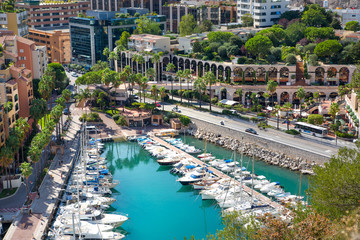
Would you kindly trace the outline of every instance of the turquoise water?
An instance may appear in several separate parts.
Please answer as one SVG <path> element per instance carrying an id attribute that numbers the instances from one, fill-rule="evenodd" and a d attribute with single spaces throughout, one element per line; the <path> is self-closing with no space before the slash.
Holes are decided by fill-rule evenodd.
<path id="1" fill-rule="evenodd" d="M 196 239 L 200 239 L 205 238 L 208 233 L 215 233 L 217 229 L 222 229 L 220 214 L 220 209 L 211 201 L 202 201 L 198 194 L 192 190 L 191 186 L 182 186 L 180 183 L 176 182 L 177 176 L 170 174 L 168 167 L 160 167 L 156 161 L 144 150 L 137 143 L 125 142 L 122 143 L 108 143 L 102 156 L 106 157 L 108 161 L 108 165 L 115 179 L 120 180 L 120 184 L 115 189 L 112 196 L 118 200 L 111 206 L 113 211 L 127 213 L 131 219 L 121 227 L 127 232 L 126 240 L 162 240 L 181 239 L 188 238 L 194 235 Z"/>
<path id="2" fill-rule="evenodd" d="M 207 234 L 215 232 L 223 227 L 221 223 L 220 210 L 212 201 L 202 201 L 198 194 L 189 186 L 183 186 L 175 180 L 179 177 L 169 173 L 169 167 L 160 167 L 152 157 L 136 143 L 128 142 L 120 143 L 107 143 L 105 151 L 102 156 L 107 158 L 109 167 L 115 179 L 120 180 L 120 184 L 113 190 L 113 197 L 118 200 L 111 206 L 112 211 L 126 213 L 130 216 L 130 220 L 124 224 L 120 230 L 127 233 L 126 240 L 164 240 L 189 238 L 192 234 L 197 239 L 205 238 Z M 255 160 L 254 168 L 256 174 L 265 176 L 272 181 L 278 181 L 285 189 L 293 194 L 299 194 L 300 175 L 289 170 L 274 166 Z M 231 158 L 233 153 L 216 145 L 207 143 L 207 151 L 219 158 Z M 199 148 L 204 149 L 206 143 L 190 136 L 185 136 L 185 142 Z M 308 186 L 308 180 L 306 176 L 301 177 L 301 195 L 306 197 L 305 192 Z M 249 157 L 243 156 L 243 165 L 251 171 L 252 163 Z M 240 156 L 236 159 L 240 161 Z"/>

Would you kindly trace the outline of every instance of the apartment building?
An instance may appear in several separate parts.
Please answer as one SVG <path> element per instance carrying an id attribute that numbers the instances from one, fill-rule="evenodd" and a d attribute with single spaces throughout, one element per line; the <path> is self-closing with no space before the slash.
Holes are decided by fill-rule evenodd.
<path id="1" fill-rule="evenodd" d="M 27 16 L 27 12 L 23 10 L 18 10 L 18 12 L 4 12 L 0 13 L 0 30 L 8 30 L 19 36 L 26 36 L 28 33 Z"/>
<path id="2" fill-rule="evenodd" d="M 356 21 L 360 22 L 360 9 L 329 9 L 332 11 L 337 13 L 340 17 L 342 26 L 345 27 L 346 23 L 352 21 Z"/>
<path id="3" fill-rule="evenodd" d="M 67 64 L 71 62 L 70 34 L 69 29 L 48 30 L 42 29 L 29 29 L 29 34 L 28 39 L 33 41 L 39 46 L 45 46 L 47 55 L 48 62 L 56 62 L 62 64 Z"/>
<path id="4" fill-rule="evenodd" d="M 80 13 L 84 13 L 90 9 L 90 1 L 42 1 L 25 0 L 14 5 L 18 8 L 27 10 L 28 20 L 28 24 L 30 28 L 39 28 L 48 27 L 57 28 L 69 25 L 69 18 L 77 16 Z"/>
<path id="5" fill-rule="evenodd" d="M 80 64 L 89 67 L 96 63 L 99 60 L 106 60 L 106 58 L 103 54 L 103 48 L 108 47 L 111 52 L 115 45 L 115 41 L 120 39 L 122 32 L 126 31 L 132 34 L 136 27 L 136 23 L 137 17 L 120 18 L 116 17 L 116 12 L 96 11 L 88 11 L 86 18 L 75 17 L 70 19 L 70 35 L 71 43 L 72 63 Z M 166 32 L 166 20 L 165 16 L 159 15 L 146 17 L 160 24 L 160 29 Z"/>
<path id="6" fill-rule="evenodd" d="M 142 34 L 138 35 L 133 35 L 129 38 L 128 45 L 129 48 L 132 48 L 139 52 L 145 51 L 148 52 L 169 52 L 170 50 L 170 38 L 161 36 L 146 34 Z"/>
<path id="7" fill-rule="evenodd" d="M 266 27 L 274 25 L 279 19 L 281 14 L 289 9 L 290 0 L 237 0 L 237 13 L 238 23 L 242 23 L 241 17 L 246 14 L 251 14 L 254 20 L 254 27 Z"/>
<path id="8" fill-rule="evenodd" d="M 91 0 L 91 10 L 115 11 L 120 11 L 121 8 L 143 8 L 147 9 L 152 13 L 154 12 L 160 15 L 162 15 L 162 6 L 168 2 L 168 0 Z"/>

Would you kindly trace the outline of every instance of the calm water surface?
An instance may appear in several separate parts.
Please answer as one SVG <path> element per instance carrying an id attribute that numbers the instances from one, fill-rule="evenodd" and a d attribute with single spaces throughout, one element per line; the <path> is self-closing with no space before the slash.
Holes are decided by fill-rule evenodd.
<path id="1" fill-rule="evenodd" d="M 107 158 L 109 167 L 115 179 L 120 180 L 120 184 L 113 190 L 113 196 L 117 201 L 111 205 L 111 211 L 129 214 L 130 219 L 119 230 L 125 232 L 128 240 L 154 240 L 183 239 L 192 235 L 197 239 L 205 238 L 207 234 L 215 232 L 223 227 L 220 216 L 220 208 L 216 206 L 215 201 L 202 201 L 200 196 L 189 186 L 183 186 L 175 180 L 179 177 L 169 173 L 169 167 L 160 167 L 152 157 L 136 143 L 127 142 L 107 143 L 105 151 L 102 156 Z M 300 174 L 274 166 L 268 165 L 260 161 L 255 161 L 255 173 L 266 176 L 270 181 L 279 181 L 286 191 L 299 195 Z M 219 158 L 231 158 L 233 153 L 216 145 L 207 143 L 207 151 Z M 185 142 L 199 148 L 204 149 L 206 143 L 189 136 L 184 136 Z M 305 197 L 305 191 L 308 186 L 307 176 L 302 176 L 301 193 Z M 251 170 L 251 158 L 243 156 L 243 166 Z M 237 160 L 241 160 L 239 155 Z"/>

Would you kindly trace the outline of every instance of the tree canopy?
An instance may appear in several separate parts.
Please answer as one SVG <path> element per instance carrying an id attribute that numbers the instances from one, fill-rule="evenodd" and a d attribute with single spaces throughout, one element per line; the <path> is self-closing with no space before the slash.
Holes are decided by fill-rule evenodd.
<path id="1" fill-rule="evenodd" d="M 245 47 L 247 51 L 256 56 L 262 56 L 264 57 L 269 51 L 272 46 L 273 48 L 273 44 L 269 38 L 265 36 L 261 35 L 257 35 L 255 36 L 246 42 Z"/>
<path id="2" fill-rule="evenodd" d="M 253 26 L 254 20 L 251 14 L 249 13 L 245 13 L 247 14 L 242 15 L 241 20 L 244 26 L 249 27 L 249 26 Z"/>
<path id="3" fill-rule="evenodd" d="M 234 34 L 230 32 L 225 32 L 218 31 L 214 32 L 210 32 L 207 36 L 210 43 L 217 42 L 217 43 L 221 43 L 228 42 L 229 41 L 231 37 L 235 36 Z"/>
<path id="4" fill-rule="evenodd" d="M 137 19 L 136 20 L 137 27 L 134 31 L 135 34 L 142 34 L 146 33 L 156 35 L 160 35 L 161 33 L 160 24 L 151 20 L 152 19 L 148 18 L 144 15 Z"/>
<path id="5" fill-rule="evenodd" d="M 188 14 L 183 16 L 182 17 L 179 26 L 179 28 L 180 36 L 184 36 L 192 34 L 194 30 L 197 25 L 194 17 L 192 14 Z"/>
<path id="6" fill-rule="evenodd" d="M 337 53 L 342 49 L 342 45 L 336 40 L 326 40 L 326 41 L 319 43 L 315 48 L 314 52 L 317 56 L 322 57 L 328 57 L 333 55 Z"/>
<path id="7" fill-rule="evenodd" d="M 311 4 L 308 8 L 308 9 L 303 12 L 301 20 L 304 23 L 308 26 L 319 27 L 324 27 L 329 25 L 327 19 L 327 15 L 325 9 L 320 7 L 318 4 Z"/>
<path id="8" fill-rule="evenodd" d="M 345 30 L 353 31 L 357 32 L 355 31 L 360 31 L 360 23 L 357 21 L 351 21 L 347 22 L 345 26 Z"/>

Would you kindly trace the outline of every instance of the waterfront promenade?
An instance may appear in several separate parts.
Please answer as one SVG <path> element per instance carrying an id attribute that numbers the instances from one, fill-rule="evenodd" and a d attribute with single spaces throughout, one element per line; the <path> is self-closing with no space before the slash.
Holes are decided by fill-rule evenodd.
<path id="1" fill-rule="evenodd" d="M 251 196 L 260 200 L 261 202 L 270 206 L 282 213 L 288 213 L 289 210 L 283 206 L 278 203 L 273 201 L 267 197 L 243 184 L 242 188 L 243 187 L 244 191 L 248 193 Z M 204 162 L 187 153 L 186 153 L 172 145 L 157 137 L 152 135 L 151 137 L 154 141 L 158 142 L 164 146 L 178 153 L 183 154 L 188 158 L 189 158 L 196 163 L 200 165 L 204 165 Z M 224 179 L 230 179 L 230 177 L 222 172 L 208 165 L 208 169 L 212 171 L 217 176 Z M 240 185 L 240 182 L 236 181 L 239 185 Z"/>
<path id="2" fill-rule="evenodd" d="M 81 125 L 77 117 L 74 117 L 71 123 L 65 138 L 66 143 L 63 156 L 57 153 L 52 162 L 48 172 L 39 188 L 40 197 L 35 198 L 32 205 L 28 211 L 19 212 L 4 237 L 4 240 L 42 239 L 45 232 L 50 223 L 51 215 L 55 213 L 56 207 L 59 200 L 58 197 L 61 192 L 64 182 L 70 172 L 72 161 L 78 149 L 78 139 L 77 134 L 80 129 Z"/>

